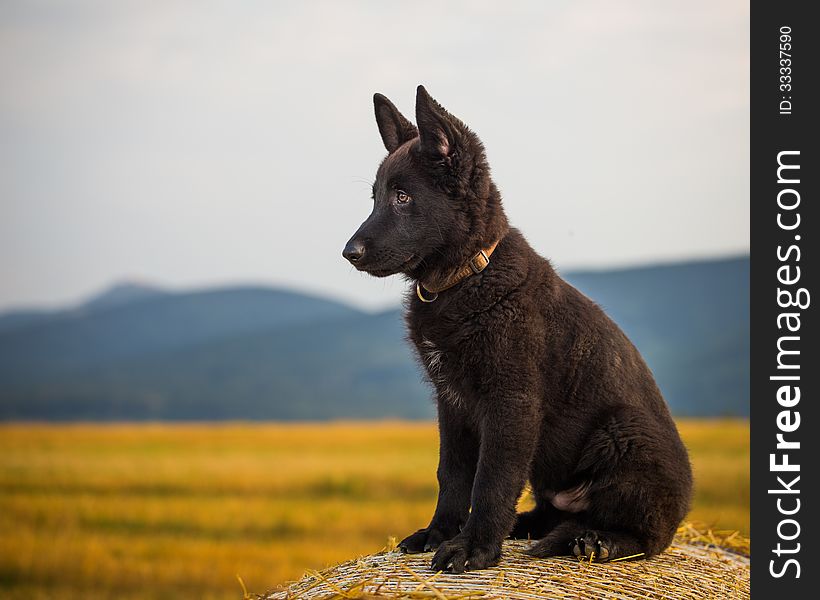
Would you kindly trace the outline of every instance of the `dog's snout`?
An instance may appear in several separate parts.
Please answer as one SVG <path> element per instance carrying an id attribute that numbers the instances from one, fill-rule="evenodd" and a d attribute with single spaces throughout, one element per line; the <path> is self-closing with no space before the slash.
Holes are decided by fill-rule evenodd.
<path id="1" fill-rule="evenodd" d="M 361 259 L 365 252 L 364 242 L 359 239 L 351 239 L 345 247 L 342 253 L 343 257 L 352 263 L 354 263 Z"/>

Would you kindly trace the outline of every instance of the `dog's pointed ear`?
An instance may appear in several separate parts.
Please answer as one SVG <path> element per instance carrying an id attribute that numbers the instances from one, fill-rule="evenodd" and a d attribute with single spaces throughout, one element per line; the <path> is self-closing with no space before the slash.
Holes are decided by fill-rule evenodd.
<path id="1" fill-rule="evenodd" d="M 423 86 L 419 85 L 417 89 L 416 104 L 416 120 L 418 124 L 421 148 L 424 153 L 434 160 L 449 164 L 454 153 L 464 146 L 469 145 L 471 133 L 467 127 L 458 119 L 446 111 L 436 100 L 431 97 Z"/>
<path id="2" fill-rule="evenodd" d="M 418 132 L 415 126 L 403 116 L 391 101 L 382 94 L 376 93 L 373 97 L 376 120 L 381 137 L 387 150 L 391 153 L 407 141 L 416 137 Z"/>

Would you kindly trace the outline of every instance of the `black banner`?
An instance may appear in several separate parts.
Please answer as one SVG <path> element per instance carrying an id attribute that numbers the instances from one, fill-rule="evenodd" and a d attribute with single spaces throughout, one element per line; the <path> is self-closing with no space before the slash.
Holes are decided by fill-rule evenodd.
<path id="1" fill-rule="evenodd" d="M 820 69 L 818 61 L 818 23 L 809 17 L 810 3 L 766 1 L 752 2 L 751 23 L 751 231 L 752 248 L 751 309 L 752 320 L 751 393 L 751 536 L 753 541 L 752 590 L 755 598 L 775 598 L 797 592 L 799 597 L 817 597 L 820 568 L 815 557 L 818 471 L 820 425 L 817 406 L 819 362 L 816 349 L 820 340 L 816 305 L 820 300 L 817 284 L 818 259 L 816 238 L 820 233 L 820 217 L 817 210 L 820 169 L 817 149 L 820 142 L 814 114 L 820 107 L 816 83 Z"/>

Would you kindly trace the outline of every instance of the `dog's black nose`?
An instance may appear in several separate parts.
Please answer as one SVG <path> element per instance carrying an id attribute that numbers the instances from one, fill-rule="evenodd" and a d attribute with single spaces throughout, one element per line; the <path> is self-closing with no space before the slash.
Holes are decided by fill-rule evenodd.
<path id="1" fill-rule="evenodd" d="M 348 242 L 343 251 L 342 256 L 352 263 L 354 263 L 361 259 L 365 252 L 364 242 L 358 239 L 353 239 Z"/>

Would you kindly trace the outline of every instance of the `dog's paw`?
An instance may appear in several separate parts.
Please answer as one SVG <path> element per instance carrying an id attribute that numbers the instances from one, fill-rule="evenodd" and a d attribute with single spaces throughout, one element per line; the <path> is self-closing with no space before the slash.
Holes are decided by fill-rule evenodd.
<path id="1" fill-rule="evenodd" d="M 435 550 L 446 540 L 454 536 L 447 534 L 444 530 L 434 527 L 429 527 L 421 529 L 407 537 L 398 544 L 399 550 L 404 553 L 414 553 L 429 552 Z"/>
<path id="2" fill-rule="evenodd" d="M 614 557 L 615 551 L 615 547 L 613 541 L 606 537 L 602 537 L 598 532 L 592 530 L 588 530 L 573 540 L 570 545 L 572 553 L 577 557 L 584 557 L 591 562 L 605 562 Z"/>
<path id="3" fill-rule="evenodd" d="M 435 571 L 450 571 L 454 573 L 462 573 L 466 570 L 472 571 L 484 569 L 498 564 L 501 553 L 501 544 L 474 544 L 465 536 L 460 535 L 450 540 L 442 543 L 433 557 L 431 568 Z"/>

